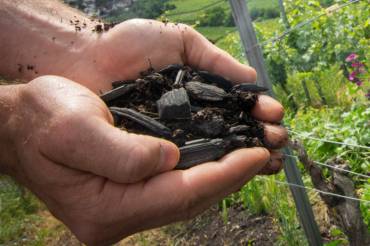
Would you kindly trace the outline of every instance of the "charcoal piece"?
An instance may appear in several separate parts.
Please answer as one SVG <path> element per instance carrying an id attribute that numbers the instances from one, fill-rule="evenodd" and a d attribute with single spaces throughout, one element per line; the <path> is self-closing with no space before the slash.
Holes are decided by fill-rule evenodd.
<path id="1" fill-rule="evenodd" d="M 234 127 L 231 127 L 229 130 L 229 134 L 243 134 L 248 132 L 250 128 L 250 126 L 244 125 L 238 125 Z"/>
<path id="2" fill-rule="evenodd" d="M 236 85 L 232 88 L 232 92 L 239 91 L 246 91 L 255 93 L 260 92 L 265 92 L 269 90 L 268 88 L 262 87 L 255 84 L 247 83 L 244 83 Z"/>
<path id="3" fill-rule="evenodd" d="M 207 141 L 203 140 L 197 143 L 197 142 L 190 144 L 185 145 L 185 146 L 180 148 L 180 160 L 176 168 L 181 170 L 190 168 L 203 163 L 206 162 L 218 160 L 220 158 L 226 153 L 227 147 L 225 141 L 222 139 L 215 139 Z"/>
<path id="4" fill-rule="evenodd" d="M 175 81 L 173 85 L 174 86 L 179 87 L 177 86 L 182 86 L 183 84 L 183 80 L 187 72 L 186 70 L 180 69 L 178 73 L 177 74 Z"/>
<path id="5" fill-rule="evenodd" d="M 250 112 L 255 105 L 258 100 L 258 95 L 254 93 L 247 91 L 236 91 L 233 95 L 238 97 L 237 103 L 238 103 L 240 108 L 245 112 Z"/>
<path id="6" fill-rule="evenodd" d="M 206 137 L 212 138 L 220 136 L 225 130 L 225 123 L 223 117 L 219 115 L 215 115 L 209 120 L 203 120 L 205 121 L 199 120 L 195 120 L 193 125 L 192 123 L 192 127 L 194 130 L 194 132 Z"/>
<path id="7" fill-rule="evenodd" d="M 185 89 L 181 88 L 179 89 L 175 89 L 164 94 L 157 102 L 157 106 L 159 114 L 160 119 L 166 120 L 185 119 L 191 119 L 191 108 L 189 98 Z"/>
<path id="8" fill-rule="evenodd" d="M 210 141 L 210 139 L 198 139 L 194 140 L 188 141 L 185 143 L 185 146 L 193 145 L 195 144 L 199 144 L 206 143 Z"/>
<path id="9" fill-rule="evenodd" d="M 162 136 L 168 139 L 171 139 L 172 135 L 172 134 L 171 130 L 159 122 L 153 119 L 134 110 L 126 108 L 111 107 L 109 108 L 112 114 L 126 118 L 134 122 L 143 127 L 160 136 Z"/>
<path id="10" fill-rule="evenodd" d="M 197 106 L 191 105 L 191 112 L 197 113 L 198 112 L 202 110 L 203 108 L 199 106 Z"/>
<path id="11" fill-rule="evenodd" d="M 213 74 L 206 71 L 199 71 L 198 73 L 201 78 L 206 82 L 214 84 L 228 92 L 232 89 L 233 85 L 234 84 L 230 81 L 218 75 Z"/>
<path id="12" fill-rule="evenodd" d="M 136 88 L 136 84 L 125 84 L 121 86 L 101 95 L 100 98 L 106 103 L 108 103 L 118 98 L 126 95 Z"/>
<path id="13" fill-rule="evenodd" d="M 179 70 L 183 68 L 185 66 L 178 64 L 175 64 L 167 66 L 160 70 L 159 70 L 158 74 L 159 73 L 163 75 L 170 75 L 175 72 L 177 73 L 178 71 Z"/>
<path id="14" fill-rule="evenodd" d="M 122 86 L 122 85 L 129 84 L 134 84 L 135 82 L 135 80 L 120 80 L 122 81 L 118 81 L 112 82 L 112 86 L 114 90 L 115 89 Z"/>
<path id="15" fill-rule="evenodd" d="M 224 90 L 216 86 L 211 85 L 195 81 L 185 83 L 185 87 L 190 96 L 196 100 L 200 100 L 216 102 L 223 101 L 228 95 Z"/>
<path id="16" fill-rule="evenodd" d="M 225 138 L 226 143 L 227 141 L 227 145 L 229 148 L 229 150 L 234 150 L 237 148 L 243 148 L 248 147 L 248 143 L 250 140 L 251 139 L 244 135 L 234 135 L 234 134 Z"/>
<path id="17" fill-rule="evenodd" d="M 146 80 L 151 81 L 149 82 L 155 83 L 159 85 L 163 85 L 165 81 L 164 80 L 164 76 L 162 74 L 158 73 L 154 73 L 156 72 L 152 73 L 146 76 Z"/>

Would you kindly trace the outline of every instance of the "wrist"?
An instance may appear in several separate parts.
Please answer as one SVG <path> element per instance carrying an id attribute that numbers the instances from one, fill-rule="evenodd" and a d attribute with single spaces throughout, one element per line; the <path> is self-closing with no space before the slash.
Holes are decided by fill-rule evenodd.
<path id="1" fill-rule="evenodd" d="M 18 123 L 17 116 L 17 112 L 20 90 L 25 85 L 1 85 L 0 88 L 0 173 L 3 174 L 14 175 L 17 164 L 17 154 L 15 140 L 14 135 L 17 129 Z"/>

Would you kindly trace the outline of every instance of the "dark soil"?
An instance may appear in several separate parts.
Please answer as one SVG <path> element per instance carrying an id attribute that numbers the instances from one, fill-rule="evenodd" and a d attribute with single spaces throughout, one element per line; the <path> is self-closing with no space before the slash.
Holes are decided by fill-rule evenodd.
<path id="1" fill-rule="evenodd" d="M 220 210 L 215 205 L 199 216 L 187 222 L 182 222 L 161 228 L 140 233 L 125 239 L 119 245 L 131 246 L 132 245 L 155 245 L 159 246 L 172 245 L 184 245 L 189 246 L 208 245 L 212 246 L 239 245 L 249 245 L 268 246 L 278 244 L 279 230 L 272 216 L 266 215 L 252 215 L 242 208 L 238 206 L 232 207 L 228 209 L 228 216 L 226 222 L 222 217 Z"/>
<path id="2" fill-rule="evenodd" d="M 264 132 L 262 124 L 251 116 L 251 110 L 258 101 L 258 93 L 266 90 L 253 84 L 242 84 L 236 85 L 222 77 L 203 71 L 198 71 L 186 66 L 178 65 L 171 65 L 157 72 L 152 69 L 141 73 L 141 77 L 134 81 L 119 81 L 113 83 L 113 90 L 102 95 L 101 98 L 106 102 L 115 118 L 115 125 L 130 132 L 164 138 L 174 142 L 180 147 L 181 159 L 178 168 L 182 169 L 191 167 L 202 162 L 218 159 L 227 153 L 238 148 L 245 147 L 264 146 Z"/>
<path id="3" fill-rule="evenodd" d="M 226 222 L 222 217 L 220 211 L 215 207 L 208 210 L 200 216 L 184 224 L 184 229 L 186 230 L 177 235 L 180 244 L 187 245 L 273 245 L 277 242 L 277 238 L 279 234 L 277 226 L 274 224 L 273 217 L 266 215 L 251 215 L 241 207 L 230 207 L 228 211 L 228 216 Z"/>

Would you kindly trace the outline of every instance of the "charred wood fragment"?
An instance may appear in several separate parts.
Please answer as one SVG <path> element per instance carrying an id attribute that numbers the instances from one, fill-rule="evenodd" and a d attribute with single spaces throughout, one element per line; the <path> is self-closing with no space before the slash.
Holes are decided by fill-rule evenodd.
<path id="1" fill-rule="evenodd" d="M 152 131 L 153 132 L 158 134 L 166 138 L 171 138 L 171 133 L 170 129 L 159 122 L 151 118 L 132 109 L 125 108 L 111 107 L 110 106 L 110 110 L 112 114 L 128 119 Z"/>
<path id="2" fill-rule="evenodd" d="M 189 98 L 185 89 L 181 88 L 179 89 L 175 89 L 166 93 L 157 101 L 157 105 L 160 119 L 168 120 L 189 119 L 191 118 L 191 110 Z"/>
<path id="3" fill-rule="evenodd" d="M 191 97 L 196 100 L 201 100 L 217 102 L 218 101 L 222 101 L 227 97 L 227 93 L 222 89 L 218 87 L 211 85 L 210 85 L 195 81 L 190 82 L 186 83 L 185 87 Z"/>

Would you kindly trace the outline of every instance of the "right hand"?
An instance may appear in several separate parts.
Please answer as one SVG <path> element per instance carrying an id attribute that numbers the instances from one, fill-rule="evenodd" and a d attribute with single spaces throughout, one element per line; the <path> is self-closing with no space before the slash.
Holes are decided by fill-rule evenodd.
<path id="1" fill-rule="evenodd" d="M 114 127 L 112 117 L 104 103 L 93 93 L 84 87 L 62 77 L 44 76 L 36 79 L 20 88 L 16 95 L 17 99 L 11 114 L 12 129 L 9 129 L 10 139 L 7 149 L 1 151 L 9 151 L 14 154 L 8 170 L 10 174 L 36 194 L 47 206 L 53 214 L 67 225 L 79 240 L 90 245 L 108 245 L 136 232 L 192 217 L 229 194 L 239 189 L 262 169 L 270 159 L 269 151 L 263 148 L 242 149 L 229 154 L 217 162 L 208 163 L 184 171 L 174 170 L 179 158 L 179 151 L 175 145 L 167 141 L 147 136 L 130 134 Z"/>

